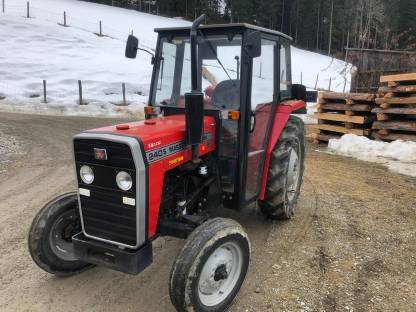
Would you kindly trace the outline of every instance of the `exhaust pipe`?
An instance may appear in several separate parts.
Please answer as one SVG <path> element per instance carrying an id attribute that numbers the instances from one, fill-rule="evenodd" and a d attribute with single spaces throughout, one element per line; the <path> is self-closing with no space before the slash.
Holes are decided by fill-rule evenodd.
<path id="1" fill-rule="evenodd" d="M 193 161 L 197 163 L 199 146 L 202 142 L 204 110 L 203 95 L 199 87 L 198 76 L 198 67 L 197 34 L 197 30 L 199 26 L 205 18 L 205 14 L 203 14 L 194 21 L 191 27 L 190 33 L 191 49 L 191 82 L 192 88 L 191 92 L 185 94 L 185 114 L 187 138 L 187 143 L 191 148 Z"/>

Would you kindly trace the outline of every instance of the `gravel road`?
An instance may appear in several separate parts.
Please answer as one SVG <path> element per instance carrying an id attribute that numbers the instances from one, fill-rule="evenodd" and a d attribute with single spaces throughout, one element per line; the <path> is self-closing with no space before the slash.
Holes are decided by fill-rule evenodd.
<path id="1" fill-rule="evenodd" d="M 304 183 L 295 218 L 289 222 L 275 222 L 268 220 L 254 210 L 238 215 L 227 211 L 224 215 L 235 216 L 247 230 L 253 245 L 252 261 L 246 281 L 230 311 L 416 311 L 416 179 L 393 173 L 381 166 L 323 153 L 324 147 L 308 146 Z M 171 238 L 159 239 L 155 242 L 153 265 L 137 276 L 131 276 L 101 268 L 95 268 L 70 278 L 57 278 L 38 269 L 31 259 L 27 250 L 27 232 L 33 218 L 42 205 L 52 197 L 74 189 L 70 143 L 73 135 L 82 130 L 120 122 L 108 119 L 53 117 L 0 113 L 0 311 L 173 311 L 168 294 L 169 272 L 175 256 L 183 241 Z"/>

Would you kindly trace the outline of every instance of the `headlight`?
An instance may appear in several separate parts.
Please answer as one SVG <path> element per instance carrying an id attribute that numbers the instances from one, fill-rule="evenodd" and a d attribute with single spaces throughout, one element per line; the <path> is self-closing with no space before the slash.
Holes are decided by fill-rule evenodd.
<path id="1" fill-rule="evenodd" d="M 118 186 L 121 190 L 127 191 L 130 190 L 133 184 L 132 178 L 131 177 L 129 173 L 122 171 L 116 175 L 116 182 Z"/>
<path id="2" fill-rule="evenodd" d="M 91 167 L 85 165 L 80 168 L 80 176 L 83 182 L 87 184 L 91 184 L 94 180 L 94 173 Z"/>

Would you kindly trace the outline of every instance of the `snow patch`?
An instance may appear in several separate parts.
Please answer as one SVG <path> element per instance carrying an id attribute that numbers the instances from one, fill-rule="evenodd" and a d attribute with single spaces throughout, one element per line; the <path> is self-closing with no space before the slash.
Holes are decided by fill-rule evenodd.
<path id="1" fill-rule="evenodd" d="M 26 0 L 14 0 L 0 20 L 0 104 L 1 111 L 64 115 L 103 116 L 134 116 L 141 115 L 143 106 L 147 103 L 152 71 L 151 58 L 148 54 L 140 52 L 136 60 L 132 60 L 124 58 L 125 40 L 132 30 L 139 39 L 141 48 L 155 49 L 157 36 L 153 28 L 191 25 L 190 22 L 179 19 L 169 18 L 88 2 L 69 0 L 31 0 L 31 19 L 23 18 L 26 11 Z M 350 82 L 350 65 L 340 60 L 292 47 L 292 79 L 294 83 L 302 83 L 310 88 L 315 86 L 317 73 L 319 73 L 318 88 L 327 88 L 330 78 L 333 91 L 342 91 L 345 80 L 347 90 Z M 83 92 L 83 101 L 89 105 L 78 105 L 78 80 L 82 80 Z M 128 105 L 122 107 L 122 83 L 126 83 L 126 99 Z M 44 104 L 42 79 L 47 81 L 47 98 Z M 97 36 L 98 28 L 98 21 L 102 21 L 104 37 Z M 68 27 L 58 26 L 62 23 L 63 11 L 66 11 Z M 301 117 L 308 123 L 316 122 L 306 115 Z M 309 104 L 307 110 L 311 113 L 313 104 Z"/>
<path id="2" fill-rule="evenodd" d="M 337 154 L 345 156 L 353 157 L 360 160 L 383 164 L 393 171 L 399 172 L 399 173 L 416 177 L 416 142 L 401 141 L 401 140 L 390 142 L 373 141 L 365 137 L 353 135 L 354 134 L 347 134 L 338 139 L 330 139 L 328 146 L 329 150 Z"/>

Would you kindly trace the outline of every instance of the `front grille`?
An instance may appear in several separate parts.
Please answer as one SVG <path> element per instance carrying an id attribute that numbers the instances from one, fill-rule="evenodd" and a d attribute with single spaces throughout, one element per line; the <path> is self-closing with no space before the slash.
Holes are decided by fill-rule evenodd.
<path id="1" fill-rule="evenodd" d="M 127 197 L 136 199 L 136 169 L 130 147 L 126 144 L 102 140 L 90 139 L 74 139 L 74 148 L 77 176 L 79 187 L 90 190 L 90 197 L 86 196 L 80 195 L 80 204 L 84 229 L 85 233 L 90 236 L 130 246 L 136 246 L 137 242 L 137 210 L 135 206 L 127 205 L 123 203 L 123 197 Z M 119 189 L 116 183 L 116 176 L 119 171 L 126 171 L 132 176 L 133 182 L 132 188 L 126 192 Z M 92 184 L 88 185 L 83 183 L 79 175 L 79 170 L 82 165 L 87 165 L 93 168 L 94 174 L 94 180 Z M 107 150 L 108 160 L 96 160 L 94 157 L 94 148 L 103 148 Z"/>
<path id="2" fill-rule="evenodd" d="M 91 192 L 91 197 L 81 196 L 81 206 L 85 232 L 89 235 L 112 241 L 121 243 L 132 246 L 136 246 L 136 207 L 127 205 L 123 205 L 121 200 L 122 196 L 120 194 L 109 192 L 105 190 L 97 190 L 93 189 Z"/>

